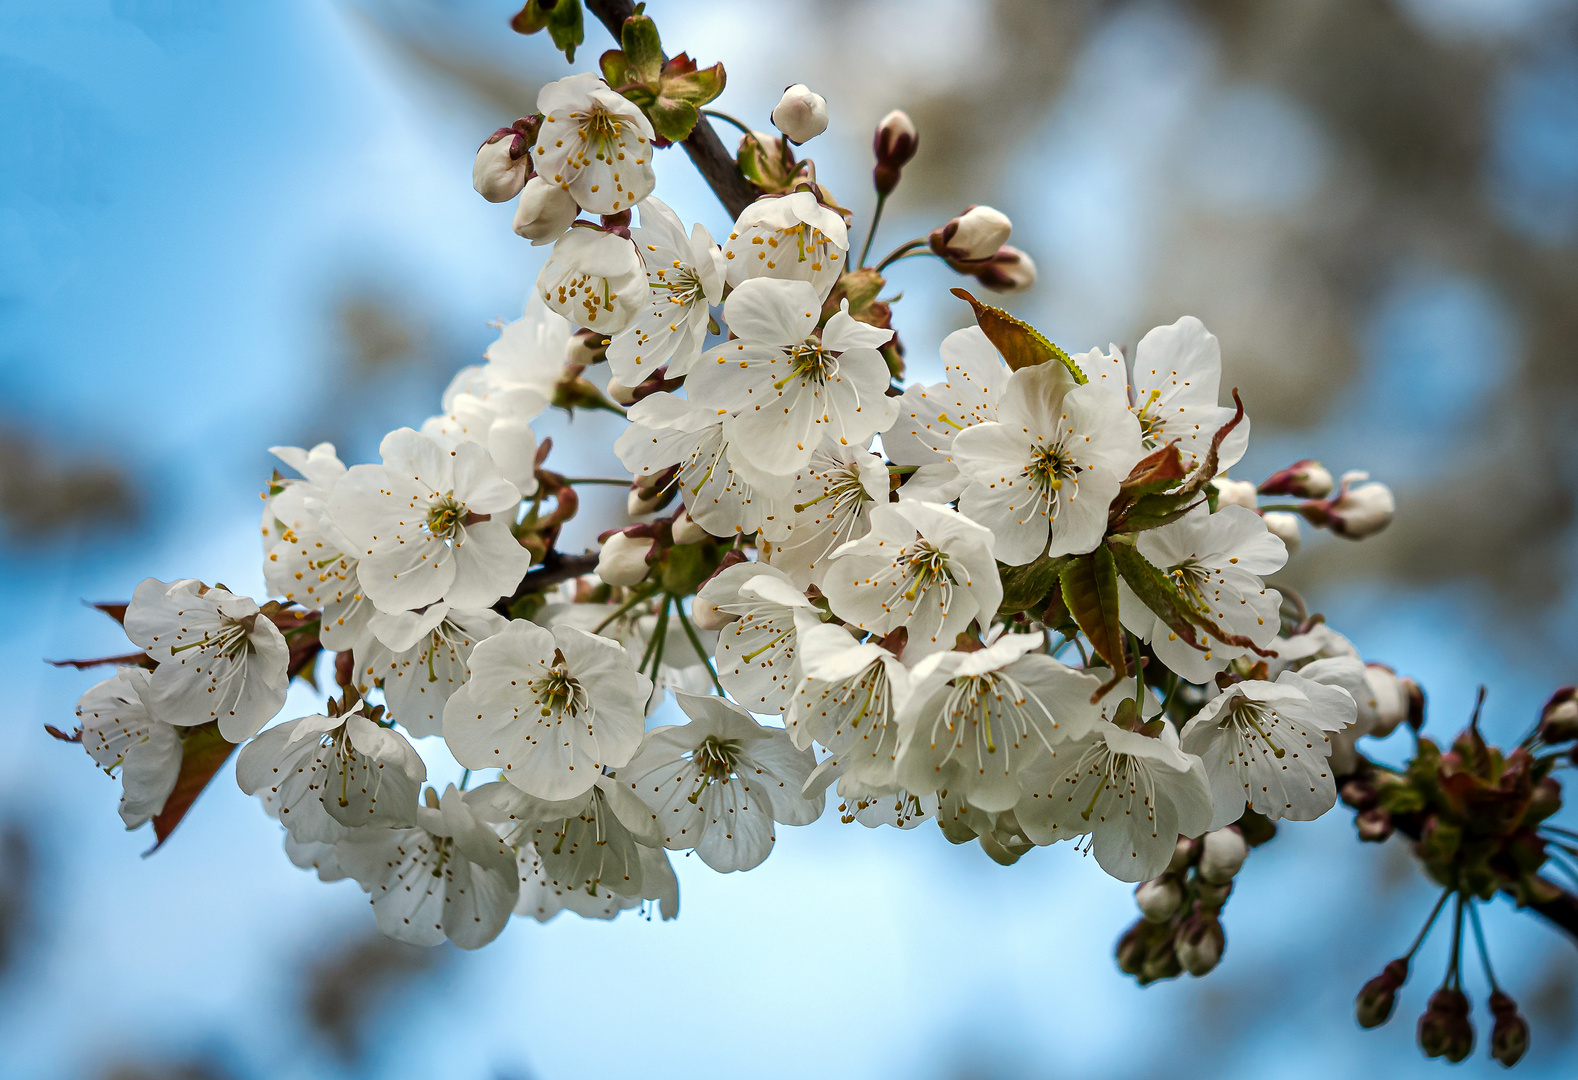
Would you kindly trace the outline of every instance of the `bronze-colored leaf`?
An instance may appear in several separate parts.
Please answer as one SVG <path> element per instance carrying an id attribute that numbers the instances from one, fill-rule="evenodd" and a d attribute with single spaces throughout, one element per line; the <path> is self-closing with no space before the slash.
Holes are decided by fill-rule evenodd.
<path id="1" fill-rule="evenodd" d="M 951 293 L 971 304 L 980 327 L 1013 371 L 1056 359 L 1068 369 L 1077 383 L 1083 385 L 1088 379 L 1068 354 L 1033 327 L 1003 310 L 980 302 L 964 288 L 952 288 Z"/>
<path id="2" fill-rule="evenodd" d="M 230 742 L 219 733 L 217 721 L 182 729 L 182 760 L 176 783 L 161 811 L 153 820 L 156 842 L 145 855 L 151 854 L 162 846 L 186 815 L 195 800 L 208 785 L 238 745 Z"/>

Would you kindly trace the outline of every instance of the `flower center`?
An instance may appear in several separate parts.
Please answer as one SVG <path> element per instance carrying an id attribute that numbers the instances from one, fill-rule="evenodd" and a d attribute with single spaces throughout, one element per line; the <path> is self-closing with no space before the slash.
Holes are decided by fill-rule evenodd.
<path id="1" fill-rule="evenodd" d="M 1048 494 L 1060 492 L 1066 479 L 1074 479 L 1081 470 L 1060 444 L 1038 444 L 1033 448 L 1027 471 L 1033 485 L 1042 492 Z"/>
<path id="2" fill-rule="evenodd" d="M 544 718 L 558 713 L 576 717 L 580 711 L 588 706 L 587 696 L 583 687 L 570 673 L 561 650 L 556 648 L 553 664 L 542 677 L 528 683 L 528 688 L 541 706 L 540 712 Z"/>
<path id="3" fill-rule="evenodd" d="M 589 328 L 595 328 L 600 312 L 612 313 L 619 294 L 613 293 L 608 279 L 585 273 L 567 275 L 560 280 L 556 287 L 552 286 L 544 293 L 544 299 L 551 304 L 555 301 L 553 293 L 557 292 L 557 304 L 565 308 L 575 299 L 584 313 L 584 324 Z"/>
<path id="4" fill-rule="evenodd" d="M 655 302 L 660 305 L 666 303 L 682 307 L 690 307 L 702 292 L 702 284 L 698 274 L 693 268 L 681 266 L 671 271 L 666 268 L 656 271 L 650 282 Z M 666 297 L 659 295 L 663 292 L 668 292 Z"/>
<path id="5" fill-rule="evenodd" d="M 1151 412 L 1152 407 L 1159 401 L 1161 394 L 1160 389 L 1153 389 L 1145 402 L 1137 406 L 1133 410 L 1139 422 L 1144 444 L 1147 449 L 1152 449 L 1161 444 L 1165 435 L 1163 418 Z"/>
<path id="6" fill-rule="evenodd" d="M 583 144 L 599 158 L 607 162 L 612 162 L 624 121 L 598 104 L 589 113 L 581 114 L 579 132 Z"/>
<path id="7" fill-rule="evenodd" d="M 1282 759 L 1287 752 L 1272 741 L 1269 733 L 1277 726 L 1278 718 L 1275 710 L 1263 704 L 1241 699 L 1233 707 L 1229 720 L 1236 728 L 1241 738 L 1252 743 L 1257 739 L 1262 742 L 1275 758 Z"/>
<path id="8" fill-rule="evenodd" d="M 909 549 L 905 574 L 908 587 L 904 594 L 906 600 L 914 601 L 919 594 L 937 586 L 950 587 L 956 584 L 949 569 L 949 556 L 926 540 L 919 540 Z"/>
<path id="9" fill-rule="evenodd" d="M 466 510 L 464 504 L 455 499 L 451 491 L 435 501 L 430 505 L 426 523 L 429 533 L 436 538 L 444 540 L 454 539 L 461 531 L 462 522 L 466 515 Z"/>
<path id="10" fill-rule="evenodd" d="M 837 377 L 839 369 L 837 356 L 823 348 L 821 342 L 814 337 L 807 337 L 803 343 L 789 349 L 790 374 L 773 385 L 778 390 L 795 378 L 807 379 L 821 385 Z"/>
<path id="11" fill-rule="evenodd" d="M 702 791 L 712 784 L 726 782 L 734 775 L 743 744 L 738 740 L 722 739 L 714 735 L 708 735 L 692 754 L 692 761 L 697 769 L 697 779 L 695 788 L 687 798 L 693 805 L 697 802 Z"/>

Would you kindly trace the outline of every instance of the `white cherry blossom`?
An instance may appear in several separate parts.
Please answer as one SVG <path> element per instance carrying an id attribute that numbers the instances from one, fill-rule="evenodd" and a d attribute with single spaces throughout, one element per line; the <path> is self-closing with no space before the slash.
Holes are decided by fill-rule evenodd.
<path id="1" fill-rule="evenodd" d="M 440 601 L 419 612 L 379 613 L 371 618 L 367 635 L 355 651 L 357 689 L 365 695 L 375 683 L 383 690 L 388 716 L 416 737 L 440 735 L 444 708 L 449 697 L 465 682 L 468 659 L 477 643 L 501 631 L 509 621 L 491 609 L 455 609 Z"/>
<path id="2" fill-rule="evenodd" d="M 806 466 L 824 437 L 840 445 L 864 446 L 893 423 L 898 410 L 885 394 L 891 375 L 878 349 L 893 333 L 859 322 L 849 315 L 847 301 L 828 321 L 819 338 L 815 333 L 822 305 L 806 282 L 754 279 L 737 286 L 724 305 L 730 329 L 737 337 L 709 351 L 687 382 L 687 394 L 699 404 L 735 416 L 730 440 L 738 457 L 765 473 L 789 477 Z"/>
<path id="3" fill-rule="evenodd" d="M 956 497 L 968 483 L 959 475 L 951 454 L 954 437 L 967 427 L 997 419 L 998 406 L 1013 372 L 979 327 L 970 327 L 949 333 L 940 347 L 946 377 L 943 383 L 909 386 L 899 400 L 899 417 L 882 436 L 883 448 L 895 464 L 920 468 L 906 484 L 908 498 L 946 503 Z"/>
<path id="4" fill-rule="evenodd" d="M 324 442 L 307 451 L 294 447 L 273 447 L 270 452 L 303 475 L 301 479 L 281 479 L 281 490 L 270 498 L 265 518 L 273 523 L 275 535 L 264 559 L 264 575 L 270 591 L 293 603 L 321 610 L 320 641 L 327 650 L 340 651 L 351 648 L 363 632 L 375 609 L 360 587 L 355 555 L 347 552 L 352 546 L 327 519 L 325 509 L 332 486 L 346 471 L 332 445 Z"/>
<path id="5" fill-rule="evenodd" d="M 841 778 L 841 791 L 873 792 L 893 787 L 899 735 L 898 720 L 909 702 L 912 686 L 910 673 L 892 652 L 875 642 L 858 642 L 845 627 L 822 623 L 814 611 L 796 613 L 798 662 L 803 676 L 785 713 L 785 727 L 798 748 L 807 749 L 818 743 L 830 753 L 819 765 L 811 783 Z M 888 799 L 898 815 L 907 808 L 905 799 Z M 871 817 L 882 815 L 881 806 Z"/>
<path id="6" fill-rule="evenodd" d="M 1313 820 L 1335 804 L 1336 792 L 1330 764 L 1331 734 L 1341 731 L 1356 720 L 1356 704 L 1346 690 L 1309 680 L 1287 670 L 1274 681 L 1251 680 L 1235 683 L 1209 702 L 1185 725 L 1181 737 L 1182 749 L 1201 758 L 1210 779 L 1214 812 L 1210 828 L 1219 829 L 1240 819 L 1246 805 L 1270 819 Z"/>
<path id="7" fill-rule="evenodd" d="M 721 698 L 678 693 L 675 699 L 691 719 L 688 724 L 655 728 L 648 733 L 638 754 L 615 775 L 649 807 L 665 847 L 672 849 L 694 848 L 701 860 L 718 872 L 752 869 L 768 856 L 775 840 L 774 824 L 807 825 L 820 815 L 823 797 L 806 798 L 800 794 L 815 763 L 811 752 L 796 749 L 786 730 L 761 726 L 745 710 Z"/>
<path id="8" fill-rule="evenodd" d="M 124 626 L 129 638 L 157 662 L 143 698 L 153 718 L 181 727 L 218 721 L 220 734 L 233 743 L 250 738 L 283 707 L 288 685 L 289 650 L 281 633 L 251 599 L 188 578 L 169 584 L 150 577 L 138 585 L 126 612 Z"/>
<path id="9" fill-rule="evenodd" d="M 896 779 L 910 792 L 955 792 L 973 807 L 992 813 L 1011 809 L 1021 796 L 1019 774 L 1026 764 L 1059 744 L 1085 735 L 1101 717 L 1089 699 L 1101 681 L 1092 675 L 1069 668 L 1041 652 L 1044 633 L 1004 634 L 986 648 L 970 652 L 938 652 L 924 658 L 913 669 L 914 688 L 908 708 L 901 718 Z"/>
<path id="10" fill-rule="evenodd" d="M 818 308 L 844 269 L 848 248 L 847 228 L 839 213 L 819 203 L 813 193 L 801 190 L 785 195 L 760 197 L 742 211 L 723 247 L 728 285 L 737 287 L 751 278 L 799 279 L 813 285 Z"/>
<path id="11" fill-rule="evenodd" d="M 1171 578 L 1189 606 L 1228 634 L 1247 638 L 1263 649 L 1269 645 L 1279 628 L 1280 593 L 1264 585 L 1263 577 L 1281 568 L 1287 559 L 1285 547 L 1256 513 L 1237 506 L 1224 506 L 1213 514 L 1203 505 L 1173 523 L 1140 533 L 1136 543 L 1139 553 Z M 1246 646 L 1223 642 L 1202 630 L 1197 633 L 1204 650 L 1189 645 L 1120 581 L 1120 614 L 1124 626 L 1150 643 L 1160 660 L 1185 680 L 1204 684 L 1233 659 L 1249 651 Z"/>
<path id="12" fill-rule="evenodd" d="M 678 486 L 690 518 L 713 536 L 728 536 L 759 531 L 776 511 L 778 496 L 787 494 L 792 478 L 768 474 L 742 460 L 734 451 L 735 427 L 725 414 L 661 391 L 638 402 L 629 411 L 630 426 L 621 434 L 613 447 L 621 462 L 637 478 L 651 478 L 674 468 L 672 483 Z"/>
<path id="13" fill-rule="evenodd" d="M 562 624 L 617 640 L 633 656 L 644 656 L 656 633 L 659 607 L 667 598 L 653 598 L 629 607 L 626 602 L 609 603 L 556 601 L 548 603 L 532 620 L 548 627 Z M 708 660 L 698 654 L 688 635 L 674 623 L 678 617 L 671 613 L 669 626 L 659 651 L 654 693 L 650 696 L 646 712 L 650 715 L 664 702 L 665 691 L 675 689 L 704 694 L 713 686 Z M 696 634 L 708 659 L 716 651 L 718 636 L 716 631 L 697 629 Z"/>
<path id="14" fill-rule="evenodd" d="M 520 885 L 514 852 L 473 813 L 466 794 L 448 786 L 438 807 L 418 806 L 416 828 L 360 831 L 336 844 L 335 856 L 339 867 L 357 880 L 370 895 L 378 928 L 387 936 L 416 945 L 434 946 L 447 939 L 463 949 L 479 948 L 494 939 L 506 924 L 517 902 Z"/>
<path id="15" fill-rule="evenodd" d="M 567 190 L 584 209 L 597 214 L 612 214 L 631 208 L 652 192 L 656 180 L 651 166 L 653 130 L 640 108 L 613 90 L 597 75 L 582 72 L 545 85 L 538 94 L 537 106 L 544 118 L 531 154 L 537 173 Z"/>
<path id="16" fill-rule="evenodd" d="M 1165 720 L 1155 721 L 1155 736 L 1124 729 L 1104 718 L 1086 738 L 1062 745 L 1030 765 L 1020 779 L 1026 793 L 1015 808 L 1015 817 L 1027 838 L 1040 845 L 1089 834 L 1094 855 L 1104 871 L 1122 881 L 1136 882 L 1154 879 L 1169 866 L 1179 835 L 1197 837 L 1212 827 L 1212 793 L 1202 761 L 1181 749 L 1177 732 Z M 1103 700 L 1104 711 L 1111 716 L 1114 694 Z"/>
<path id="17" fill-rule="evenodd" d="M 1054 557 L 1088 552 L 1101 542 L 1107 523 L 1108 509 L 1122 482 L 1143 455 L 1138 427 L 1132 415 L 1099 386 L 1078 385 L 1063 364 L 1050 361 L 1013 372 L 1000 402 L 997 420 L 980 423 L 958 433 L 952 444 L 953 461 L 970 483 L 958 500 L 961 512 L 994 532 L 997 558 L 1010 565 L 1029 563 L 1044 553 Z"/>
<path id="18" fill-rule="evenodd" d="M 762 564 L 746 562 L 730 566 L 713 575 L 698 591 L 696 603 L 734 618 L 717 633 L 716 668 L 723 689 L 756 714 L 781 712 L 788 704 L 800 677 L 795 660 L 797 614 L 816 612 L 799 588 L 781 571 Z"/>
<path id="19" fill-rule="evenodd" d="M 638 847 L 643 884 L 640 896 L 625 896 L 614 892 L 602 884 L 593 889 L 568 887 L 550 880 L 546 873 L 539 853 L 533 844 L 527 843 L 517 848 L 520 882 L 520 896 L 513 913 L 546 923 L 565 909 L 582 918 L 608 920 L 615 918 L 623 911 L 641 907 L 644 899 L 658 902 L 663 922 L 677 918 L 679 911 L 678 885 L 666 849 L 643 846 Z"/>
<path id="20" fill-rule="evenodd" d="M 444 714 L 443 735 L 457 761 L 471 769 L 501 768 L 504 780 L 541 799 L 568 800 L 592 788 L 601 769 L 623 766 L 641 743 L 645 706 L 653 688 L 648 677 L 636 671 L 631 656 L 618 642 L 561 624 L 550 629 L 516 619 L 472 650 L 467 683 L 449 698 Z"/>
<path id="21" fill-rule="evenodd" d="M 572 323 L 608 335 L 615 335 L 633 323 L 649 307 L 650 293 L 645 266 L 631 239 L 588 225 L 572 227 L 553 247 L 552 254 L 539 273 L 535 289 L 548 308 Z"/>
<path id="22" fill-rule="evenodd" d="M 123 792 L 119 807 L 120 816 L 128 829 L 136 829 L 160 813 L 178 778 L 183 755 L 181 736 L 174 726 L 151 717 L 143 700 L 149 689 L 149 672 L 140 667 L 119 667 L 114 676 L 93 686 L 80 697 L 76 708 L 82 746 L 100 767 L 113 776 L 119 771 Z"/>
<path id="23" fill-rule="evenodd" d="M 317 714 L 274 726 L 247 743 L 238 754 L 236 770 L 239 787 L 248 794 L 260 796 L 268 813 L 278 818 L 298 843 L 337 843 L 359 827 L 403 828 L 415 825 L 419 789 L 426 776 L 426 766 L 405 737 L 357 713 L 334 718 Z"/>
<path id="24" fill-rule="evenodd" d="M 825 577 L 831 553 L 846 542 L 862 537 L 869 529 L 870 509 L 889 500 L 889 472 L 881 457 L 866 450 L 825 440 L 808 463 L 795 477 L 786 495 L 777 500 L 777 511 L 762 522 L 757 542 L 764 561 L 787 573 L 798 586 L 819 585 Z"/>
<path id="25" fill-rule="evenodd" d="M 871 512 L 871 527 L 867 535 L 835 550 L 822 587 L 834 613 L 857 628 L 880 636 L 903 626 L 909 639 L 902 655 L 907 663 L 952 647 L 958 634 L 976 620 L 983 631 L 988 629 L 1002 599 L 1002 587 L 993 555 L 993 536 L 989 531 L 945 505 L 905 501 L 877 505 Z"/>
<path id="26" fill-rule="evenodd" d="M 686 375 L 700 359 L 710 317 L 709 306 L 721 303 L 724 281 L 723 255 L 704 226 L 696 224 L 687 238 L 679 219 L 670 208 L 652 196 L 640 203 L 640 226 L 631 230 L 632 239 L 643 261 L 649 289 L 645 308 L 628 327 L 613 337 L 606 353 L 614 376 L 627 386 L 637 386 L 664 365 L 669 379 Z"/>
<path id="27" fill-rule="evenodd" d="M 521 497 L 515 485 L 502 477 L 487 450 L 475 442 L 462 442 L 447 450 L 413 429 L 403 428 L 386 435 L 380 446 L 383 465 L 355 465 L 336 483 L 329 500 L 328 515 L 339 531 L 357 546 L 359 581 L 368 598 L 383 612 L 412 610 L 443 600 L 458 608 L 481 608 L 512 592 L 530 565 L 530 555 L 515 539 L 510 529 Z"/>

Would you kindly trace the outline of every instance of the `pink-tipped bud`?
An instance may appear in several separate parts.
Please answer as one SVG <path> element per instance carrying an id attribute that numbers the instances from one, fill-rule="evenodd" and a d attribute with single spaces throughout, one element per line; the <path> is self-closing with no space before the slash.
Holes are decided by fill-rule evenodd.
<path id="1" fill-rule="evenodd" d="M 934 252 L 952 261 L 975 263 L 993 258 L 1010 237 L 1012 226 L 1008 217 L 992 207 L 976 205 L 968 208 L 965 213 L 952 219 L 929 234 L 929 245 Z"/>
<path id="2" fill-rule="evenodd" d="M 880 195 L 890 194 L 897 186 L 901 178 L 903 167 L 914 157 L 918 147 L 918 132 L 908 115 L 900 110 L 893 110 L 882 119 L 875 132 L 873 146 L 876 163 L 873 173 L 874 186 Z"/>
<path id="3" fill-rule="evenodd" d="M 692 611 L 692 622 L 697 629 L 708 631 L 717 631 L 721 630 L 740 617 L 720 610 L 716 605 L 707 603 L 698 598 L 694 603 Z"/>
<path id="4" fill-rule="evenodd" d="M 1207 833 L 1202 838 L 1198 872 L 1205 881 L 1215 884 L 1225 884 L 1232 880 L 1242 866 L 1247 856 L 1248 846 L 1242 833 L 1236 826 L 1228 826 L 1222 829 Z"/>
<path id="5" fill-rule="evenodd" d="M 653 540 L 649 537 L 633 536 L 621 531 L 609 535 L 602 543 L 595 573 L 607 584 L 619 586 L 633 586 L 646 579 L 650 569 L 647 558 L 653 547 Z"/>
<path id="6" fill-rule="evenodd" d="M 828 125 L 828 111 L 825 99 L 812 91 L 804 84 L 798 83 L 787 87 L 771 114 L 771 121 L 791 142 L 797 145 L 805 143 L 825 131 Z"/>
<path id="7" fill-rule="evenodd" d="M 984 287 L 993 291 L 1006 293 L 1023 291 L 1032 287 L 1036 281 L 1036 267 L 1028 255 L 1015 247 L 1004 245 L 995 256 L 973 269 L 973 274 Z"/>
<path id="8" fill-rule="evenodd" d="M 1408 719 L 1411 703 L 1408 682 L 1398 677 L 1392 669 L 1382 664 L 1372 663 L 1366 665 L 1365 678 L 1374 706 L 1375 720 L 1367 734 L 1378 739 L 1389 735 L 1401 724 Z"/>
<path id="9" fill-rule="evenodd" d="M 1395 499 L 1390 488 L 1379 482 L 1369 481 L 1368 472 L 1354 471 L 1344 474 L 1337 497 L 1328 500 L 1305 502 L 1298 510 L 1311 524 L 1328 529 L 1337 535 L 1356 540 L 1378 533 L 1389 525 L 1395 513 Z"/>
<path id="10" fill-rule="evenodd" d="M 1578 687 L 1567 686 L 1558 690 L 1543 707 L 1539 727 L 1540 738 L 1547 744 L 1555 744 L 1578 739 Z"/>
<path id="11" fill-rule="evenodd" d="M 605 392 L 610 399 L 623 406 L 628 406 L 634 403 L 636 399 L 634 390 L 619 381 L 617 377 L 612 377 L 606 385 Z"/>
<path id="12" fill-rule="evenodd" d="M 568 364 L 583 369 L 605 360 L 609 340 L 606 334 L 583 328 L 574 332 L 567 343 L 566 358 Z"/>
<path id="13" fill-rule="evenodd" d="M 496 130 L 479 148 L 474 164 L 473 175 L 474 189 L 490 202 L 503 202 L 515 197 L 525 185 L 532 169 L 532 160 L 529 151 L 533 121 L 540 122 L 540 118 L 518 119 L 513 126 Z"/>
<path id="14" fill-rule="evenodd" d="M 1266 511 L 1262 513 L 1262 518 L 1269 532 L 1282 540 L 1290 557 L 1299 549 L 1301 542 L 1300 520 L 1297 514 L 1284 511 Z"/>
<path id="15" fill-rule="evenodd" d="M 573 197 L 565 190 L 539 176 L 531 176 L 521 191 L 512 226 L 517 235 L 532 241 L 534 247 L 555 241 L 565 233 L 576 219 L 580 210 Z"/>
<path id="16" fill-rule="evenodd" d="M 1144 920 L 1155 923 L 1165 923 L 1175 915 L 1184 901 L 1182 886 L 1175 876 L 1166 875 L 1140 884 L 1135 890 L 1135 900 Z"/>
<path id="17" fill-rule="evenodd" d="M 1318 460 L 1304 459 L 1276 473 L 1261 484 L 1258 489 L 1260 494 L 1290 496 L 1308 499 L 1323 499 L 1330 494 L 1334 487 L 1332 475 Z"/>
<path id="18" fill-rule="evenodd" d="M 1236 480 L 1220 476 L 1212 481 L 1217 490 L 1219 506 L 1235 505 L 1254 510 L 1258 507 L 1255 485 L 1251 482 Z"/>
<path id="19" fill-rule="evenodd" d="M 682 511 L 674 521 L 670 527 L 675 544 L 686 545 L 699 543 L 709 538 L 710 534 L 704 529 L 693 521 L 687 512 Z"/>
<path id="20" fill-rule="evenodd" d="M 1357 1018 L 1360 1025 L 1367 1029 L 1381 1026 L 1389 1019 L 1395 1009 L 1396 993 L 1405 983 L 1408 975 L 1408 965 L 1406 960 L 1400 958 L 1389 962 L 1380 974 L 1368 981 L 1357 995 L 1355 1004 Z"/>
<path id="21" fill-rule="evenodd" d="M 627 513 L 632 517 L 638 517 L 653 513 L 669 501 L 671 493 L 660 489 L 655 491 L 645 488 L 638 482 L 629 491 L 627 498 Z"/>
<path id="22" fill-rule="evenodd" d="M 1179 928 L 1175 944 L 1176 957 L 1184 969 L 1194 976 L 1199 977 L 1208 973 L 1218 965 L 1225 950 L 1225 935 L 1219 919 L 1213 914 L 1195 914 L 1186 919 Z"/>
<path id="23" fill-rule="evenodd" d="M 1169 873 L 1180 874 L 1192 864 L 1199 851 L 1199 840 L 1180 836 L 1175 845 L 1175 850 L 1167 868 Z"/>

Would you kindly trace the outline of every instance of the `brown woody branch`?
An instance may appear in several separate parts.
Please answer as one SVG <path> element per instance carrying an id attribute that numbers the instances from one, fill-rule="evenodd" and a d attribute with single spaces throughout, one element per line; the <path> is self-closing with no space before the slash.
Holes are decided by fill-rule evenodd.
<path id="1" fill-rule="evenodd" d="M 740 172 L 736 163 L 707 118 L 703 116 L 682 144 L 692 162 L 732 217 L 737 217 L 756 196 L 756 191 Z M 586 0 L 586 6 L 599 20 L 618 43 L 621 39 L 624 21 L 635 13 L 632 0 Z"/>

